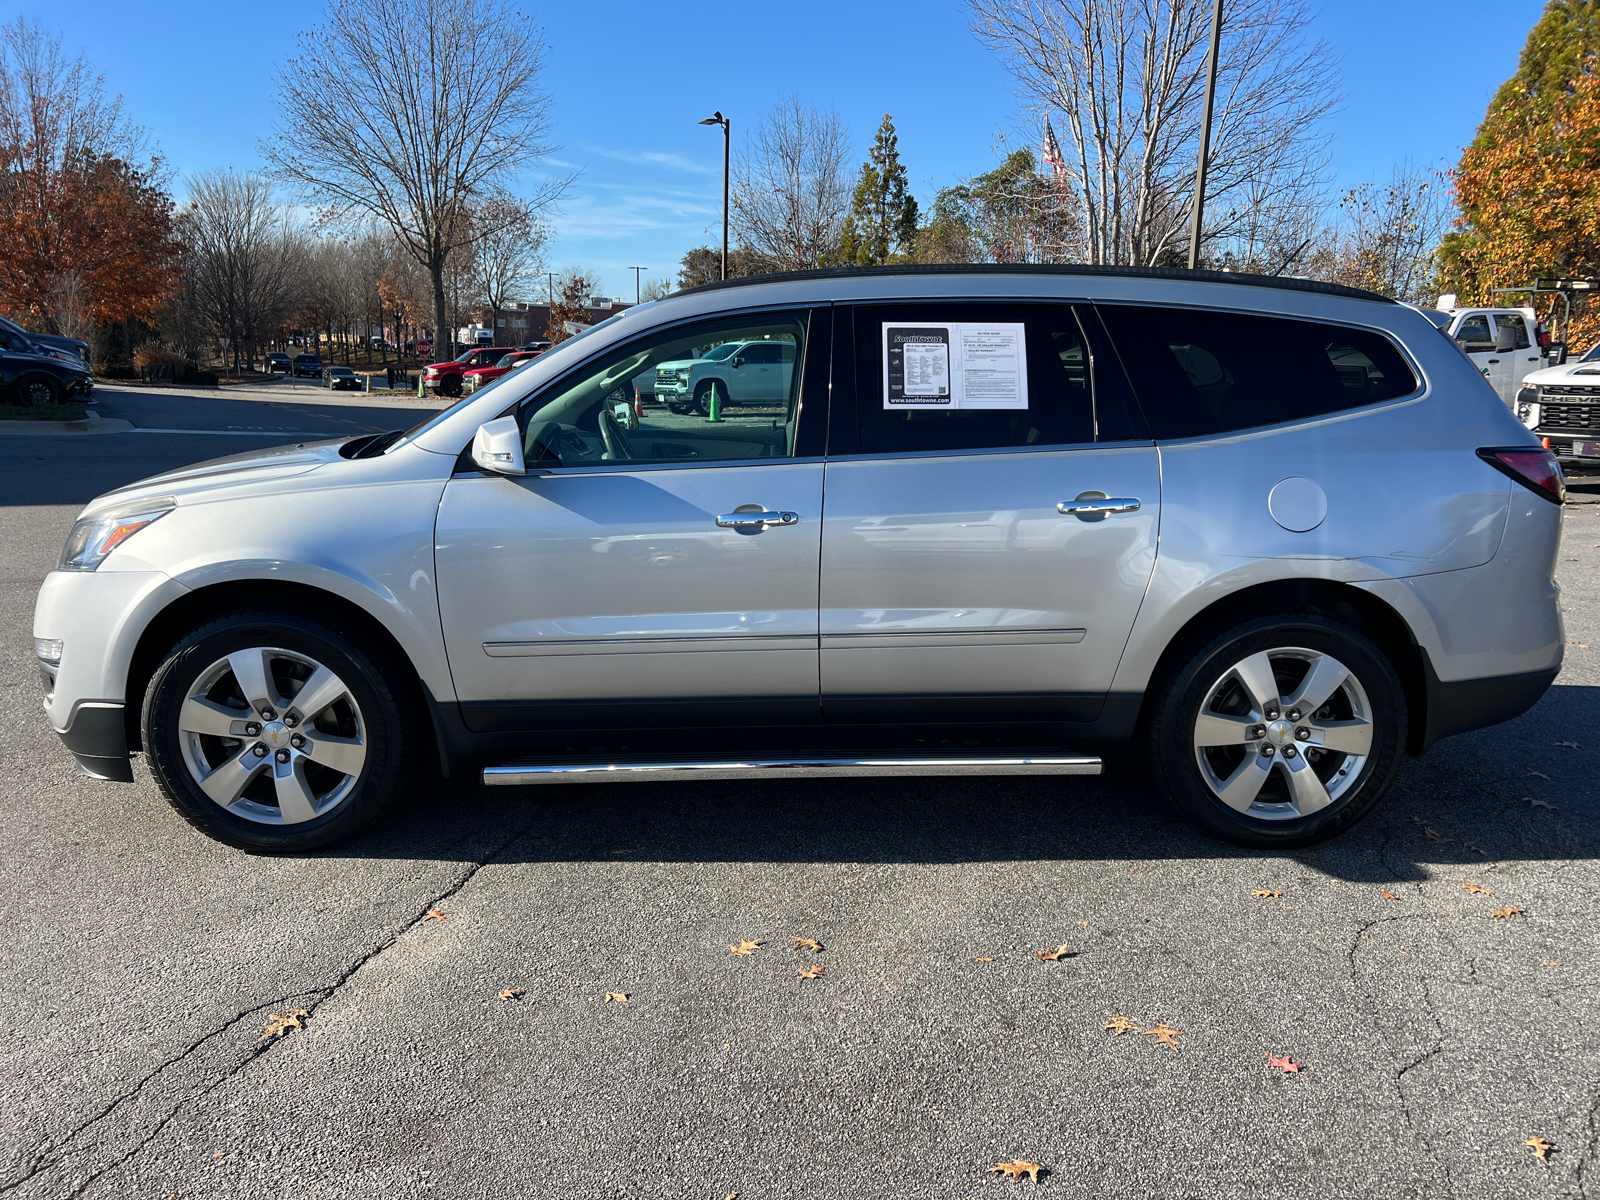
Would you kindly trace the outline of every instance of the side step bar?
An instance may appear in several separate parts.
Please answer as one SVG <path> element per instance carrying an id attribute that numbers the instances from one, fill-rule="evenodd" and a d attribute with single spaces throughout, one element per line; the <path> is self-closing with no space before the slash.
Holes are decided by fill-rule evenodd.
<path id="1" fill-rule="evenodd" d="M 570 759 L 527 759 L 483 769 L 483 783 L 490 786 L 516 786 L 542 784 L 678 780 L 712 781 L 725 780 L 846 777 L 990 775 L 1100 775 L 1103 764 L 1098 756 L 1052 754 L 949 754 L 868 753 L 855 755 L 708 757 L 677 756 Z"/>

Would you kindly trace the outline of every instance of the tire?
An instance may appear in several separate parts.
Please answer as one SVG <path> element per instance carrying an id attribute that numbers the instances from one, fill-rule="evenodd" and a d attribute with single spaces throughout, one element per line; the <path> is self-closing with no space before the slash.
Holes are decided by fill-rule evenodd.
<path id="1" fill-rule="evenodd" d="M 1278 612 L 1247 619 L 1195 647 L 1154 683 L 1152 704 L 1143 733 L 1143 759 L 1153 781 L 1178 808 L 1208 832 L 1243 846 L 1291 848 L 1313 844 L 1341 833 L 1371 811 L 1391 788 L 1403 757 L 1407 726 L 1405 691 L 1385 654 L 1361 632 L 1331 618 L 1308 613 Z M 1295 704 L 1298 695 L 1309 688 L 1315 700 L 1326 693 L 1316 710 L 1302 712 Z"/>
<path id="2" fill-rule="evenodd" d="M 14 386 L 15 397 L 18 404 L 27 407 L 42 407 L 56 405 L 62 402 L 62 388 L 54 379 L 44 375 L 27 375 L 18 380 Z"/>
<path id="3" fill-rule="evenodd" d="M 308 612 L 262 610 L 230 613 L 203 624 L 170 647 L 146 689 L 141 715 L 146 759 L 165 797 L 188 822 L 215 840 L 252 852 L 288 853 L 312 850 L 348 837 L 378 817 L 421 766 L 420 740 L 429 737 L 407 664 L 371 639 Z M 294 698 L 316 686 L 318 712 L 300 713 Z M 261 692 L 248 707 L 242 692 Z M 254 686 L 240 686 L 243 677 L 253 678 Z"/>
<path id="4" fill-rule="evenodd" d="M 446 375 L 439 381 L 438 390 L 441 395 L 454 399 L 462 395 L 463 385 L 460 375 Z"/>
<path id="5" fill-rule="evenodd" d="M 699 416 L 709 416 L 710 410 L 710 391 L 717 385 L 715 380 L 706 380 L 697 386 L 694 393 L 691 411 Z"/>

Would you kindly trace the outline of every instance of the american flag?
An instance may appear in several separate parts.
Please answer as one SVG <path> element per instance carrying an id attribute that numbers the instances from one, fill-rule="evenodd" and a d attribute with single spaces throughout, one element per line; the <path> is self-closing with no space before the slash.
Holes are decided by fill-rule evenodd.
<path id="1" fill-rule="evenodd" d="M 1046 117 L 1044 124 L 1042 150 L 1042 159 L 1051 166 L 1057 179 L 1066 175 L 1066 164 L 1058 141 L 1048 117 Z"/>

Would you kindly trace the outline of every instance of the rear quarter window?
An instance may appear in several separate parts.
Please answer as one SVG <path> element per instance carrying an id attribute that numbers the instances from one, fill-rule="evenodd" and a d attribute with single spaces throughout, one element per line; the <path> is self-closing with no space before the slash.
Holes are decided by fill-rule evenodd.
<path id="1" fill-rule="evenodd" d="M 1133 384 L 1140 405 L 1156 439 L 1202 436 L 1317 417 L 1398 398 L 1415 391 L 1419 383 L 1403 355 L 1388 338 L 1374 331 L 1301 320 L 1204 310 L 1123 305 L 1099 306 Z"/>

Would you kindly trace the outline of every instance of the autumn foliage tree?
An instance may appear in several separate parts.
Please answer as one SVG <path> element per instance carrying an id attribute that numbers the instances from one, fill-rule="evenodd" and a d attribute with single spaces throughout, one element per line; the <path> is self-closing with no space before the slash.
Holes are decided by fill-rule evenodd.
<path id="1" fill-rule="evenodd" d="M 101 80 L 81 57 L 68 60 L 59 43 L 34 24 L 20 18 L 0 28 L 0 308 L 57 329 L 76 326 L 83 315 L 98 325 L 133 318 L 149 321 L 178 284 L 179 266 L 172 200 L 164 188 L 158 160 L 144 158 L 141 135 L 123 117 L 120 99 L 107 97 Z"/>
<path id="2" fill-rule="evenodd" d="M 1439 253 L 1441 290 L 1457 292 L 1465 302 L 1490 303 L 1495 288 L 1524 286 L 1540 276 L 1591 277 L 1600 275 L 1600 47 L 1600 5 L 1590 0 L 1553 0 L 1527 40 L 1517 74 L 1498 91 L 1472 145 L 1466 149 L 1453 175 L 1460 216 L 1455 229 L 1443 239 Z M 1568 342 L 1589 340 L 1600 333 L 1600 308 L 1582 302 L 1581 292 L 1574 305 L 1574 327 L 1566 332 Z"/>

